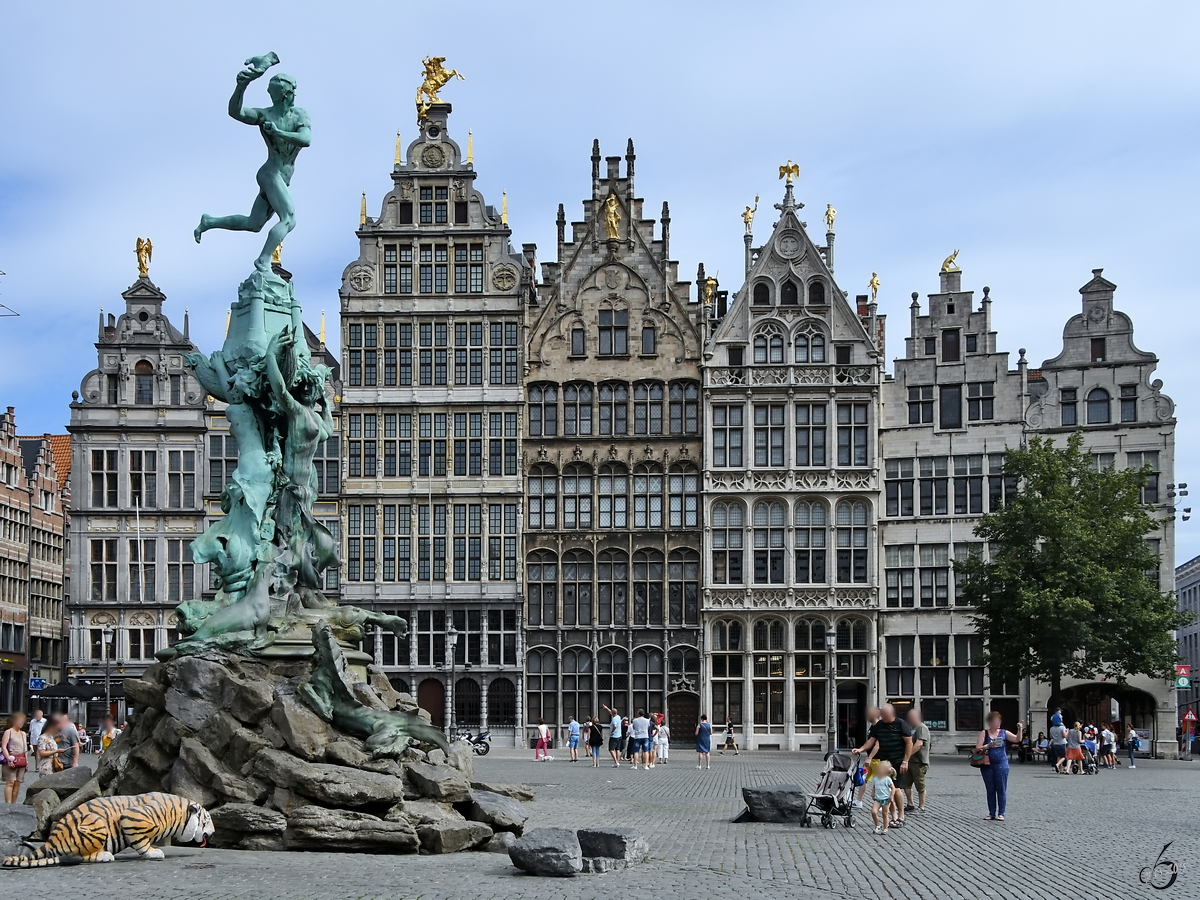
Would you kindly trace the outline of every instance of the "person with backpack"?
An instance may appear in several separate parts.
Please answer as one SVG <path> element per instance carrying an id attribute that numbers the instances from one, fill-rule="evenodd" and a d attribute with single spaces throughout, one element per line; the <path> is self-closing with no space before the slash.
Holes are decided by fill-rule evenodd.
<path id="1" fill-rule="evenodd" d="M 1136 752 L 1141 749 L 1141 742 L 1140 738 L 1132 724 L 1129 727 L 1127 738 L 1127 747 L 1129 758 L 1129 768 L 1136 768 Z"/>
<path id="2" fill-rule="evenodd" d="M 588 746 L 590 750 L 590 755 L 592 763 L 592 767 L 599 767 L 600 763 L 600 752 L 604 741 L 602 728 L 598 716 L 593 716 L 590 721 L 588 736 Z"/>

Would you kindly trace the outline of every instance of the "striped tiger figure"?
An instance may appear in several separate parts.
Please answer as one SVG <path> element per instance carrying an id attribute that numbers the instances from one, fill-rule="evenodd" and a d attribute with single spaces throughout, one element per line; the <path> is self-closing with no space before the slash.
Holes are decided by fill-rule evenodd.
<path id="1" fill-rule="evenodd" d="M 115 854 L 131 846 L 145 859 L 162 860 L 165 854 L 153 844 L 167 836 L 178 842 L 194 842 L 203 845 L 215 829 L 207 810 L 183 797 L 160 792 L 139 795 L 104 797 L 88 801 L 65 815 L 55 823 L 45 844 L 28 855 L 5 857 L 0 865 L 7 868 L 26 868 L 85 862 L 112 862 Z"/>

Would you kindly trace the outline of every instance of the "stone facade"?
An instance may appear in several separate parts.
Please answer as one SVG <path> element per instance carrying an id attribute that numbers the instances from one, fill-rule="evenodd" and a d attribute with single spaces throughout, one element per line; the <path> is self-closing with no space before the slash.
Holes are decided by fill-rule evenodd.
<path id="1" fill-rule="evenodd" d="M 65 552 L 67 538 L 66 527 L 70 499 L 67 475 L 59 476 L 53 447 L 64 436 L 17 437 L 14 407 L 0 414 L 0 655 L 0 711 L 29 710 L 37 700 L 28 693 L 28 677 L 44 677 L 49 685 L 58 681 L 61 664 L 65 586 L 68 582 Z"/>
<path id="2" fill-rule="evenodd" d="M 361 217 L 359 257 L 345 268 L 340 292 L 343 366 L 342 439 L 347 461 L 342 493 L 343 593 L 346 603 L 401 614 L 411 625 L 407 642 L 377 634 L 365 647 L 401 691 L 412 691 L 437 725 L 492 726 L 495 739 L 515 739 L 522 680 L 519 554 L 521 503 L 520 451 L 523 355 L 522 300 L 531 293 L 532 261 L 512 249 L 505 211 L 498 212 L 475 187 L 475 163 L 448 134 L 449 104 L 437 103 L 419 123 L 421 135 L 397 158 L 378 218 Z"/>
<path id="3" fill-rule="evenodd" d="M 1179 608 L 1194 615 L 1193 622 L 1180 629 L 1177 636 L 1180 662 L 1191 666 L 1191 688 L 1178 689 L 1176 693 L 1177 719 L 1180 723 L 1187 709 L 1200 710 L 1200 689 L 1195 680 L 1200 673 L 1200 557 L 1196 557 L 1175 568 L 1175 586 Z M 1200 725 L 1193 723 L 1193 734 L 1200 734 Z"/>
<path id="4" fill-rule="evenodd" d="M 526 477 L 524 565 L 527 629 L 527 702 L 522 721 L 530 735 L 540 718 L 552 725 L 603 713 L 602 705 L 632 716 L 640 709 L 665 713 L 680 737 L 691 732 L 699 715 L 701 514 L 700 510 L 702 313 L 669 255 L 669 209 L 664 202 L 659 233 L 634 192 L 634 144 L 628 143 L 623 176 L 620 156 L 608 156 L 602 173 L 599 141 L 593 144 L 591 195 L 584 203 L 584 217 L 568 230 L 564 209 L 558 207 L 556 261 L 543 265 L 539 291 L 528 307 L 524 473 Z"/>
<path id="5" fill-rule="evenodd" d="M 704 532 L 705 705 L 717 729 L 731 720 L 742 747 L 792 750 L 824 744 L 834 710 L 841 747 L 854 739 L 867 705 L 876 699 L 877 645 L 878 400 L 884 320 L 864 297 L 853 308 L 832 277 L 832 233 L 820 247 L 809 237 L 789 182 L 769 239 L 757 249 L 747 233 L 748 276 L 725 314 L 725 296 L 716 294 L 715 330 L 707 344 L 705 369 Z M 833 630 L 832 657 L 827 635 Z"/>

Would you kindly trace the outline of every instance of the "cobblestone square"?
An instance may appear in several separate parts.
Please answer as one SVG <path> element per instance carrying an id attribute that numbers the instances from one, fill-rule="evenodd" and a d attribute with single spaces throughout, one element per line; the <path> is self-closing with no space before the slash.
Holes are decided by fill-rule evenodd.
<path id="1" fill-rule="evenodd" d="M 1006 822 L 987 822 L 981 777 L 961 758 L 934 757 L 930 775 L 930 811 L 909 816 L 909 825 L 884 837 L 873 835 L 868 813 L 860 810 L 857 828 L 845 830 L 730 821 L 742 809 L 741 786 L 778 783 L 815 784 L 822 764 L 818 754 L 747 753 L 714 758 L 711 771 L 697 771 L 693 754 L 675 750 L 671 764 L 641 771 L 567 763 L 563 752 L 547 763 L 534 763 L 526 752 L 496 750 L 475 764 L 478 780 L 532 783 L 538 792 L 526 827 L 624 825 L 642 829 L 651 843 L 651 860 L 630 871 L 560 880 L 518 875 L 505 856 L 481 853 L 407 857 L 306 853 L 253 853 L 190 848 L 170 849 L 164 863 L 142 862 L 127 852 L 112 865 L 0 872 L 6 894 L 27 897 L 44 891 L 88 897 L 101 890 L 131 900 L 158 898 L 385 898 L 453 898 L 498 897 L 585 900 L 633 893 L 656 898 L 887 898 L 977 898 L 1001 890 L 1007 897 L 1052 900 L 1063 898 L 1192 898 L 1200 895 L 1200 868 L 1189 868 L 1200 855 L 1200 831 L 1194 813 L 1200 798 L 1200 768 L 1190 762 L 1147 761 L 1094 776 L 1055 776 L 1046 765 L 1013 765 L 1010 781 Z M 1165 856 L 1186 865 L 1173 887 L 1158 891 L 1139 883 L 1139 869 L 1151 865 L 1167 842 L 1174 842 Z"/>

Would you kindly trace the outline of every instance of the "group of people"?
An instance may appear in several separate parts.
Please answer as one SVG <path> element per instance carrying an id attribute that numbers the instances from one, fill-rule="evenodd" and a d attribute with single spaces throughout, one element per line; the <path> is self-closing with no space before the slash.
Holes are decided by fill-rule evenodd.
<path id="1" fill-rule="evenodd" d="M 19 711 L 8 716 L 6 729 L 0 739 L 0 770 L 3 774 L 5 786 L 5 802 L 16 803 L 27 771 L 31 768 L 43 775 L 77 766 L 82 753 L 92 744 L 83 728 L 73 723 L 65 712 L 56 712 L 46 717 L 41 709 L 36 709 L 31 719 Z M 97 737 L 97 753 L 103 752 L 120 733 L 112 716 L 106 716 Z"/>
<path id="2" fill-rule="evenodd" d="M 1049 736 L 1040 731 L 1034 745 L 1036 750 L 1044 754 L 1058 774 L 1082 774 L 1089 771 L 1092 767 L 1113 769 L 1117 767 L 1118 734 L 1108 725 L 1099 728 L 1091 724 L 1083 725 L 1077 720 L 1069 728 L 1064 720 L 1060 709 L 1052 715 Z M 1141 749 L 1141 738 L 1131 724 L 1126 737 L 1126 748 L 1129 758 L 1129 768 L 1136 768 L 1136 752 Z"/>
<path id="3" fill-rule="evenodd" d="M 891 828 L 906 826 L 906 813 L 926 811 L 927 781 L 931 736 L 917 709 L 910 710 L 905 719 L 897 717 L 894 706 L 886 704 L 881 707 L 867 710 L 868 728 L 866 741 L 852 753 L 866 757 L 858 772 L 862 784 L 854 805 L 861 808 L 867 790 L 871 790 L 871 810 L 876 834 L 886 835 Z"/>

